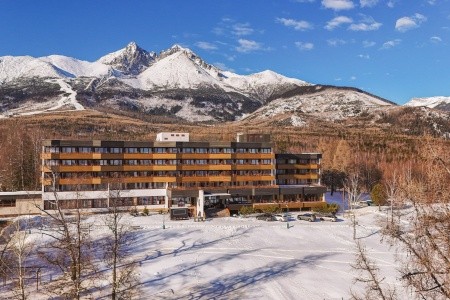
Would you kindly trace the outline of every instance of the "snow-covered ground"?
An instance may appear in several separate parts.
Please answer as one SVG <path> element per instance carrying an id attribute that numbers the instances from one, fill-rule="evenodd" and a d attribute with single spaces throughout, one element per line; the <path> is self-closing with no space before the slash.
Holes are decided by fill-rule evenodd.
<path id="1" fill-rule="evenodd" d="M 201 223 L 193 220 L 169 221 L 166 216 L 158 215 L 134 217 L 126 214 L 126 223 L 135 227 L 136 242 L 133 244 L 134 260 L 140 262 L 138 267 L 142 299 L 349 299 L 351 289 L 358 291 L 362 287 L 353 285 L 353 278 L 358 275 L 350 266 L 355 260 L 355 244 L 351 222 L 339 214 L 339 222 L 318 221 L 313 223 L 296 220 L 297 212 L 293 212 L 288 227 L 286 222 L 272 222 L 260 221 L 253 218 L 214 218 Z M 366 245 L 370 259 L 376 262 L 385 281 L 402 291 L 402 287 L 396 279 L 396 262 L 394 251 L 380 241 L 379 227 L 376 222 L 385 218 L 385 214 L 376 207 L 364 207 L 356 210 L 358 224 L 356 234 L 357 239 Z M 87 222 L 93 224 L 91 232 L 94 238 L 102 236 L 107 230 L 103 224 L 101 215 L 89 216 Z M 339 202 L 340 194 L 336 192 L 330 201 Z M 38 229 L 32 229 L 32 236 L 41 237 Z M 163 218 L 166 224 L 163 230 Z M 47 279 L 44 273 L 43 282 Z"/>

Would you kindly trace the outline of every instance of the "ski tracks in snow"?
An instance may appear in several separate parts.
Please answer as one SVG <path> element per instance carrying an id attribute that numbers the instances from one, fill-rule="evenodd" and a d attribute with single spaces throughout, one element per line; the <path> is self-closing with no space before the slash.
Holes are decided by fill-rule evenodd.
<path id="1" fill-rule="evenodd" d="M 53 80 L 50 82 L 55 82 L 59 84 L 61 88 L 61 90 L 66 93 L 60 98 L 60 99 L 55 106 L 48 109 L 45 111 L 52 111 L 57 110 L 67 105 L 72 106 L 77 110 L 85 110 L 85 109 L 76 99 L 76 95 L 77 95 L 76 91 L 74 91 L 68 83 L 63 80 L 65 79 L 55 79 L 57 80 Z"/>

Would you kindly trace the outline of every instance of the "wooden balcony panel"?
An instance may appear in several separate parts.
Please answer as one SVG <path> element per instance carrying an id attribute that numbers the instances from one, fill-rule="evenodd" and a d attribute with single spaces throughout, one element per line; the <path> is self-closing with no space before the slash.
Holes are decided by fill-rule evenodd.
<path id="1" fill-rule="evenodd" d="M 90 184 L 99 184 L 101 183 L 101 179 L 99 178 L 67 178 L 63 179 L 59 179 L 58 183 L 62 185 L 71 185 Z"/>
<path id="2" fill-rule="evenodd" d="M 145 170 L 152 171 L 175 171 L 176 169 L 176 165 L 153 165 L 149 166 L 131 165 L 125 165 L 127 166 L 123 166 L 123 170 L 126 171 L 147 171 Z"/>
<path id="3" fill-rule="evenodd" d="M 272 153 L 235 153 L 235 159 L 274 159 L 275 157 L 276 156 Z"/>
<path id="4" fill-rule="evenodd" d="M 89 172 L 100 171 L 100 166 L 65 166 L 59 165 L 61 166 L 57 166 L 54 170 L 57 172 Z"/>
<path id="5" fill-rule="evenodd" d="M 276 166 L 278 167 L 276 168 L 281 169 L 319 169 L 320 167 L 320 165 L 318 164 L 280 164 Z"/>
<path id="6" fill-rule="evenodd" d="M 210 170 L 227 171 L 231 170 L 231 165 L 227 165 L 223 164 L 225 165 L 179 165 L 178 169 L 181 170 L 185 171 L 198 170 Z"/>
<path id="7" fill-rule="evenodd" d="M 270 170 L 274 168 L 274 166 L 270 164 L 266 165 L 260 165 L 262 164 L 257 165 L 249 164 L 244 164 L 242 165 L 234 165 L 232 169 L 235 170 Z"/>
<path id="8" fill-rule="evenodd" d="M 280 179 L 319 179 L 319 175 L 317 174 L 284 174 L 282 175 L 278 175 L 277 178 Z"/>
<path id="9" fill-rule="evenodd" d="M 275 180 L 275 177 L 273 176 L 267 175 L 269 176 L 253 175 L 246 175 L 244 176 L 236 176 L 234 177 L 236 181 L 271 181 Z"/>
<path id="10" fill-rule="evenodd" d="M 231 176 L 194 176 L 190 177 L 182 177 L 181 181 L 184 182 L 231 182 Z"/>

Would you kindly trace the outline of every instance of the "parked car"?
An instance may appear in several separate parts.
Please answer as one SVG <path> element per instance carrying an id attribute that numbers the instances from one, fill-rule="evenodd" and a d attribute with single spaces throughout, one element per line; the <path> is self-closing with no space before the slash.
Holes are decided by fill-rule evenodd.
<path id="1" fill-rule="evenodd" d="M 357 205 L 362 206 L 372 206 L 373 204 L 372 200 L 368 199 L 370 200 L 361 200 L 357 202 Z"/>
<path id="2" fill-rule="evenodd" d="M 273 215 L 269 213 L 265 213 L 261 214 L 257 216 L 256 217 L 257 220 L 269 221 L 273 221 L 276 220 L 274 216 L 275 215 Z"/>
<path id="3" fill-rule="evenodd" d="M 316 215 L 311 213 L 306 213 L 302 214 L 299 214 L 297 217 L 298 220 L 303 220 L 307 221 L 312 222 L 316 221 Z"/>
<path id="4" fill-rule="evenodd" d="M 289 216 L 285 214 L 278 214 L 274 215 L 274 218 L 279 221 L 286 222 L 289 220 Z"/>
<path id="5" fill-rule="evenodd" d="M 337 218 L 335 214 L 331 213 L 318 213 L 317 215 L 316 213 L 316 218 L 317 218 L 324 221 L 329 221 L 336 222 L 337 220 Z"/>

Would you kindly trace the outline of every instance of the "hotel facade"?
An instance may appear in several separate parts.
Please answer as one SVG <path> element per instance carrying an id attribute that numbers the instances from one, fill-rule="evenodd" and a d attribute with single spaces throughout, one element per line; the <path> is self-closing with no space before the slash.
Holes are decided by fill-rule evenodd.
<path id="1" fill-rule="evenodd" d="M 158 133 L 156 141 L 44 140 L 42 154 L 42 199 L 44 209 L 51 210 L 55 208 L 56 200 L 61 208 L 68 209 L 80 208 L 92 210 L 103 210 L 109 206 L 112 198 L 115 205 L 165 211 L 181 207 L 188 207 L 193 215 L 203 215 L 205 207 L 220 205 L 234 212 L 244 205 L 262 209 L 268 206 L 277 206 L 281 208 L 305 210 L 324 205 L 324 195 L 326 188 L 320 184 L 320 175 L 321 153 L 275 154 L 269 136 L 261 134 L 238 134 L 236 142 L 190 142 L 188 133 Z"/>

